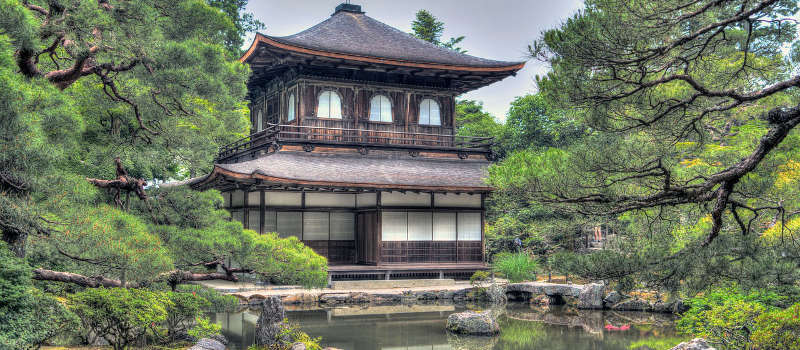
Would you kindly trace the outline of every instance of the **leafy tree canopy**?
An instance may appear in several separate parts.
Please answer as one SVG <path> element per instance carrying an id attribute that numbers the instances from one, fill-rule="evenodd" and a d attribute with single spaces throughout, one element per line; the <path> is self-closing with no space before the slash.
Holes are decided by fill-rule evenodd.
<path id="1" fill-rule="evenodd" d="M 325 282 L 326 261 L 296 240 L 283 240 L 273 235 L 259 235 L 230 221 L 217 191 L 199 193 L 184 188 L 154 189 L 147 181 L 177 179 L 210 170 L 218 146 L 245 135 L 249 125 L 245 100 L 247 69 L 230 50 L 232 34 L 249 28 L 239 11 L 246 2 L 215 1 L 210 5 L 202 0 L 158 1 L 89 1 L 67 0 L 35 1 L 0 0 L 0 125 L 0 232 L 15 254 L 34 266 L 33 279 L 66 282 L 86 287 L 146 286 L 164 282 L 174 287 L 186 281 L 216 279 L 236 280 L 236 273 L 249 272 L 267 279 L 315 286 Z"/>
<path id="2" fill-rule="evenodd" d="M 444 23 L 440 21 L 427 10 L 421 9 L 416 14 L 415 19 L 412 23 L 412 27 L 413 35 L 418 38 L 429 42 L 439 46 L 443 47 L 462 53 L 466 53 L 467 51 L 457 46 L 459 44 L 464 40 L 465 36 L 452 37 L 446 42 L 440 42 L 441 36 L 444 30 Z"/>
<path id="3" fill-rule="evenodd" d="M 800 139 L 794 127 L 800 123 L 800 106 L 797 97 L 796 55 L 797 31 L 792 15 L 798 11 L 795 1 L 691 1 L 632 2 L 615 0 L 587 1 L 585 9 L 545 35 L 531 47 L 532 54 L 551 63 L 552 71 L 537 81 L 544 97 L 557 108 L 570 111 L 593 132 L 564 148 L 514 154 L 491 170 L 491 183 L 502 191 L 517 193 L 531 203 L 542 203 L 568 213 L 619 221 L 622 236 L 616 249 L 579 256 L 565 264 L 574 271 L 590 278 L 624 278 L 631 275 L 648 285 L 697 291 L 710 285 L 735 281 L 744 286 L 792 286 L 799 276 L 796 227 L 800 206 L 795 195 L 797 150 Z"/>

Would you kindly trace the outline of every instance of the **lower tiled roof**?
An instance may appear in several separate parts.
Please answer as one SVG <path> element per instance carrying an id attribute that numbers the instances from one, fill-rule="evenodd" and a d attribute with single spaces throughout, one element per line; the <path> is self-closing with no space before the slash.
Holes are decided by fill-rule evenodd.
<path id="1" fill-rule="evenodd" d="M 246 179 L 251 178 L 268 182 L 301 185 L 409 189 L 488 191 L 492 189 L 483 181 L 487 177 L 488 161 L 471 159 L 449 159 L 376 155 L 376 156 L 345 153 L 327 153 L 283 151 L 262 156 L 252 160 L 228 164 L 217 164 L 210 175 L 188 181 L 190 185 L 211 181 L 219 174 L 228 177 Z"/>

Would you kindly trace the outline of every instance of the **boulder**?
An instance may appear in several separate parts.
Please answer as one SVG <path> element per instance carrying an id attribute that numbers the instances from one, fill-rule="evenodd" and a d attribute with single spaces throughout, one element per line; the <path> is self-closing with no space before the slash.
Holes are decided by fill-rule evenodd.
<path id="1" fill-rule="evenodd" d="M 208 338 L 202 338 L 193 346 L 187 350 L 225 350 L 226 348 L 225 344 L 217 340 Z"/>
<path id="2" fill-rule="evenodd" d="M 468 299 L 468 294 L 471 290 L 471 288 L 468 288 L 459 290 L 453 292 L 453 300 L 456 302 L 462 302 Z"/>
<path id="3" fill-rule="evenodd" d="M 281 299 L 276 296 L 272 296 L 263 300 L 261 304 L 261 312 L 257 321 L 255 331 L 255 345 L 268 347 L 280 342 L 286 339 L 281 339 L 281 333 L 285 326 L 282 321 L 285 319 L 285 311 Z"/>
<path id="4" fill-rule="evenodd" d="M 674 308 L 674 303 L 676 302 L 666 302 L 658 301 L 652 304 L 652 310 L 653 312 L 662 313 L 672 313 Z"/>
<path id="5" fill-rule="evenodd" d="M 284 304 L 292 305 L 295 304 L 312 304 L 316 302 L 318 298 L 314 294 L 306 293 L 300 293 L 296 294 L 288 295 L 281 298 Z"/>
<path id="6" fill-rule="evenodd" d="M 704 339 L 700 338 L 696 338 L 690 341 L 682 342 L 669 350 L 715 350 L 715 348 L 708 344 Z"/>
<path id="7" fill-rule="evenodd" d="M 611 291 L 603 300 L 604 304 L 608 307 L 609 307 L 620 302 L 624 297 L 622 294 L 616 291 Z"/>
<path id="8" fill-rule="evenodd" d="M 306 350 L 307 348 L 305 344 L 300 342 L 293 343 L 289 350 Z"/>
<path id="9" fill-rule="evenodd" d="M 487 289 L 486 293 L 489 299 L 489 301 L 495 304 L 504 304 L 508 302 L 505 285 L 501 285 L 496 283 L 490 285 Z"/>
<path id="10" fill-rule="evenodd" d="M 684 300 L 679 299 L 674 302 L 672 309 L 672 313 L 677 314 L 681 314 L 689 310 L 691 308 L 682 301 Z"/>
<path id="11" fill-rule="evenodd" d="M 486 336 L 497 335 L 500 331 L 498 323 L 490 311 L 482 312 L 481 313 L 470 311 L 465 312 L 451 314 L 447 319 L 446 328 L 448 331 L 459 334 L 476 335 Z"/>
<path id="12" fill-rule="evenodd" d="M 534 297 L 529 300 L 530 304 L 532 304 L 542 306 L 549 306 L 551 302 L 551 298 L 546 295 L 540 295 Z"/>
<path id="13" fill-rule="evenodd" d="M 603 303 L 603 299 L 605 287 L 603 284 L 596 283 L 592 283 L 584 286 L 578 296 L 577 308 L 582 309 L 602 309 L 604 305 Z"/>
<path id="14" fill-rule="evenodd" d="M 335 293 L 331 294 L 324 294 L 319 296 L 319 302 L 325 304 L 342 304 L 347 303 L 350 298 L 350 295 L 346 293 Z"/>
<path id="15" fill-rule="evenodd" d="M 648 301 L 636 298 L 625 300 L 616 304 L 610 308 L 614 310 L 625 311 L 652 311 L 653 307 Z"/>
<path id="16" fill-rule="evenodd" d="M 361 292 L 357 293 L 351 293 L 348 298 L 347 302 L 350 303 L 354 303 L 358 304 L 369 303 L 371 302 L 372 298 L 369 294 Z"/>
<path id="17" fill-rule="evenodd" d="M 371 297 L 372 302 L 376 303 L 377 304 L 388 304 L 397 303 L 401 302 L 402 298 L 403 297 L 399 294 L 372 294 Z"/>

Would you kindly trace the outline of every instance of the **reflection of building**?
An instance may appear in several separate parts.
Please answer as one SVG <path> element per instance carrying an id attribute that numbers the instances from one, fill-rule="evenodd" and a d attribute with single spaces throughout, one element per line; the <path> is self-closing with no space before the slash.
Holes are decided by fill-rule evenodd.
<path id="1" fill-rule="evenodd" d="M 365 349 L 398 350 L 419 349 L 451 349 L 444 328 L 444 323 L 448 315 L 456 310 L 453 305 L 397 305 L 395 306 L 373 306 L 369 307 L 357 306 L 332 309 L 322 309 L 291 312 L 287 313 L 289 320 L 301 324 L 302 330 L 315 337 L 321 337 L 326 345 L 337 348 L 358 350 Z M 230 342 L 231 348 L 247 349 L 255 340 L 255 327 L 259 313 L 252 311 L 245 311 L 238 313 L 218 313 L 211 316 L 213 322 L 221 325 L 223 333 Z"/>
<path id="2" fill-rule="evenodd" d="M 466 55 L 430 44 L 366 16 L 359 5 L 341 4 L 330 18 L 303 32 L 281 38 L 259 34 L 241 60 L 253 69 L 248 85 L 253 134 L 222 149 L 212 173 L 189 182 L 197 189 L 216 188 L 222 191 L 234 219 L 259 232 L 277 232 L 282 236 L 296 236 L 330 261 L 331 271 L 346 274 L 400 272 L 474 271 L 483 267 L 483 231 L 484 197 L 491 189 L 484 183 L 492 139 L 454 135 L 455 98 L 458 94 L 496 82 L 519 71 L 524 63 L 501 62 Z"/>

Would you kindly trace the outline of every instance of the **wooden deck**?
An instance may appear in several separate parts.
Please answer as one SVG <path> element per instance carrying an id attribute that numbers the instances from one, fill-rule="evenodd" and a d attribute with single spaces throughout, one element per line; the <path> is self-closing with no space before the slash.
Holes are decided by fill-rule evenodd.
<path id="1" fill-rule="evenodd" d="M 489 268 L 487 264 L 478 262 L 473 263 L 431 264 L 420 263 L 418 264 L 392 264 L 370 265 L 330 265 L 328 268 L 329 278 L 342 277 L 373 276 L 380 278 L 389 279 L 393 277 L 427 275 L 442 278 L 446 275 L 461 274 L 470 274 L 480 270 L 486 270 Z"/>

